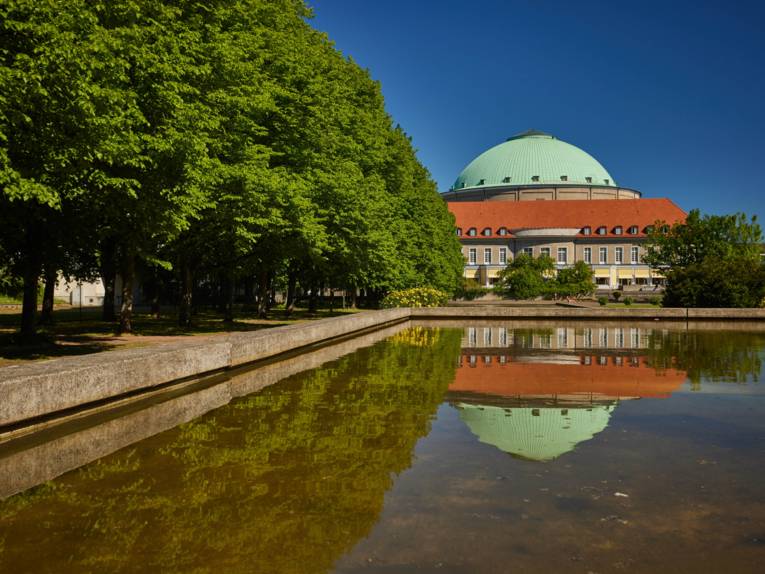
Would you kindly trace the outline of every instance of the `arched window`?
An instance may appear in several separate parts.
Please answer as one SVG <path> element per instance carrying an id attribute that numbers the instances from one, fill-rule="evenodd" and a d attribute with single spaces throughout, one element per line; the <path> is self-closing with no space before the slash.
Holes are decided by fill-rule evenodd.
<path id="1" fill-rule="evenodd" d="M 493 233 L 492 232 L 490 227 L 487 227 L 483 229 L 482 234 L 485 236 L 489 236 Z"/>
<path id="2" fill-rule="evenodd" d="M 476 228 L 472 227 L 468 229 L 468 236 L 475 236 L 477 235 L 477 231 Z"/>

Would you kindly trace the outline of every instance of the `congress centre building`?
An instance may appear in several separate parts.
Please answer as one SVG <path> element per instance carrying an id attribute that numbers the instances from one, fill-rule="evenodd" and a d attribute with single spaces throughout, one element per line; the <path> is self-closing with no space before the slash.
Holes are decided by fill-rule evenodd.
<path id="1" fill-rule="evenodd" d="M 671 224 L 685 219 L 686 213 L 668 199 L 643 199 L 640 191 L 619 186 L 606 169 L 593 157 L 581 149 L 545 133 L 532 130 L 513 137 L 479 155 L 462 170 L 451 189 L 441 194 L 455 218 L 456 232 L 462 244 L 465 261 L 464 276 L 489 287 L 496 282 L 500 271 L 518 254 L 525 253 L 535 257 L 546 255 L 552 257 L 559 269 L 583 261 L 591 266 L 598 289 L 653 290 L 662 286 L 663 277 L 641 261 L 649 229 L 659 220 Z"/>

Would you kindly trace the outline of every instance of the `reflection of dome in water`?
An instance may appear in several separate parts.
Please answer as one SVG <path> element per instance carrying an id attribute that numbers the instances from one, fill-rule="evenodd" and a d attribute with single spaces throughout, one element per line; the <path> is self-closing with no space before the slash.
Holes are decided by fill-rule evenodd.
<path id="1" fill-rule="evenodd" d="M 588 408 L 544 408 L 522 407 L 505 408 L 457 403 L 461 419 L 482 443 L 493 445 L 503 451 L 522 458 L 539 461 L 550 461 L 574 449 L 578 443 L 589 440 L 606 428 L 615 405 L 593 405 Z"/>

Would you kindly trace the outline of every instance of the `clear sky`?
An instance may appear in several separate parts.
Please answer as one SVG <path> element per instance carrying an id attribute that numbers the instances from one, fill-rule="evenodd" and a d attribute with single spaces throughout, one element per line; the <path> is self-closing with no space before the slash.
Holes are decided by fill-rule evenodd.
<path id="1" fill-rule="evenodd" d="M 315 12 L 314 27 L 326 32 L 344 54 L 351 57 L 381 82 L 389 113 L 412 137 L 422 162 L 430 169 L 442 192 L 449 188 L 462 168 L 481 152 L 515 134 L 534 127 L 584 149 L 600 161 L 620 185 L 641 190 L 645 197 L 669 197 L 686 210 L 696 207 L 707 213 L 745 212 L 757 215 L 765 228 L 765 1 L 611 1 L 477 0 L 308 0 Z"/>

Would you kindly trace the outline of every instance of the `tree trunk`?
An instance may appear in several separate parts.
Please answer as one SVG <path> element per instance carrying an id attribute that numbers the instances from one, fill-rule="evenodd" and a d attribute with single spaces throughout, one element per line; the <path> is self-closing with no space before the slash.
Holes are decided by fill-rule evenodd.
<path id="1" fill-rule="evenodd" d="M 27 252 L 25 260 L 23 275 L 23 297 L 21 327 L 20 335 L 22 339 L 29 339 L 34 337 L 36 333 L 36 324 L 37 304 L 38 282 L 42 266 L 39 255 L 39 250 L 33 246 L 33 239 L 32 235 L 34 231 L 28 231 Z"/>
<path id="2" fill-rule="evenodd" d="M 287 293 L 287 297 L 285 303 L 285 307 L 288 317 L 294 310 L 296 299 L 296 294 L 297 276 L 294 271 L 290 271 L 288 275 Z"/>
<path id="3" fill-rule="evenodd" d="M 123 257 L 121 272 L 122 282 L 122 302 L 120 312 L 119 333 L 132 333 L 133 297 L 133 289 L 135 270 L 135 253 L 128 247 Z"/>
<path id="4" fill-rule="evenodd" d="M 179 307 L 179 313 L 178 318 L 180 326 L 187 328 L 191 326 L 193 286 L 193 271 L 186 257 L 183 257 L 181 263 L 181 289 Z"/>
<path id="5" fill-rule="evenodd" d="M 53 324 L 54 293 L 57 277 L 57 272 L 54 270 L 47 270 L 45 276 L 45 284 L 42 305 L 42 309 L 39 322 L 40 324 L 49 325 Z"/>
<path id="6" fill-rule="evenodd" d="M 355 286 L 352 286 L 350 292 L 350 307 L 353 309 L 357 308 L 357 290 Z"/>
<path id="7" fill-rule="evenodd" d="M 223 303 L 224 323 L 233 323 L 234 319 L 233 315 L 234 293 L 234 281 L 232 276 L 227 275 L 223 278 L 222 287 Z"/>
<path id="8" fill-rule="evenodd" d="M 268 310 L 269 282 L 269 277 L 268 273 L 265 269 L 261 269 L 258 274 L 258 317 L 262 319 L 267 318 Z"/>
<path id="9" fill-rule="evenodd" d="M 114 322 L 116 318 L 115 311 L 115 283 L 116 279 L 115 256 L 116 256 L 114 242 L 109 239 L 102 241 L 100 263 L 100 273 L 104 289 L 104 297 L 102 309 L 102 321 Z"/>

